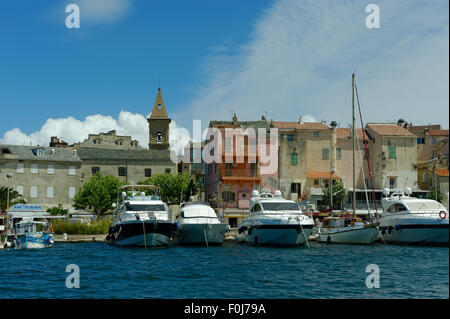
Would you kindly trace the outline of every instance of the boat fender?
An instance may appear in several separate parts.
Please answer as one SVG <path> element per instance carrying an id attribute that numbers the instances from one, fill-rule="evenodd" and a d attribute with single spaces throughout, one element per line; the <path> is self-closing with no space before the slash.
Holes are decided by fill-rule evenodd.
<path id="1" fill-rule="evenodd" d="M 383 234 L 384 236 L 386 229 L 385 227 L 381 227 L 382 236 Z"/>
<path id="2" fill-rule="evenodd" d="M 439 216 L 442 220 L 446 218 L 446 212 L 444 211 L 440 211 Z"/>
<path id="3" fill-rule="evenodd" d="M 179 223 L 175 221 L 174 224 L 174 230 L 177 231 L 179 227 Z"/>
<path id="4" fill-rule="evenodd" d="M 331 238 L 328 234 L 327 239 L 327 244 L 330 244 L 331 242 Z"/>
<path id="5" fill-rule="evenodd" d="M 400 225 L 398 224 L 397 223 L 395 227 L 396 231 L 399 231 L 400 229 Z"/>
<path id="6" fill-rule="evenodd" d="M 391 234 L 392 232 L 393 227 L 391 226 L 389 226 L 388 229 L 388 233 Z"/>

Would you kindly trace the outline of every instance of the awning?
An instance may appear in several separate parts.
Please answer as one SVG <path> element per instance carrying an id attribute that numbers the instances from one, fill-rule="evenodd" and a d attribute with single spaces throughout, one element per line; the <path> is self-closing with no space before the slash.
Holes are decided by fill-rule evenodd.
<path id="1" fill-rule="evenodd" d="M 308 179 L 321 179 L 319 178 L 326 179 L 330 179 L 330 172 L 307 172 L 306 174 Z M 335 180 L 337 180 L 341 178 L 335 174 L 333 174 L 332 177 Z"/>

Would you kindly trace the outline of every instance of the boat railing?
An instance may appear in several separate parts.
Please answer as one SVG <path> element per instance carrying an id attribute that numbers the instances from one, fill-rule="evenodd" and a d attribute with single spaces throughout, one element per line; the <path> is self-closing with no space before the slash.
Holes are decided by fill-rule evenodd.
<path id="1" fill-rule="evenodd" d="M 224 220 L 218 219 L 220 218 L 216 217 L 210 216 L 212 217 L 206 216 L 194 216 L 192 217 L 183 217 L 182 219 L 186 221 L 185 223 L 188 224 L 200 224 L 211 223 L 211 221 L 217 221 L 221 223 L 224 223 Z"/>
<path id="2" fill-rule="evenodd" d="M 407 215 L 413 218 L 433 217 L 435 217 L 439 216 L 440 212 L 441 211 L 435 210 L 408 210 L 408 211 L 388 212 L 384 212 L 383 215 L 387 217 L 388 216 Z M 446 217 L 448 218 L 448 214 Z"/>

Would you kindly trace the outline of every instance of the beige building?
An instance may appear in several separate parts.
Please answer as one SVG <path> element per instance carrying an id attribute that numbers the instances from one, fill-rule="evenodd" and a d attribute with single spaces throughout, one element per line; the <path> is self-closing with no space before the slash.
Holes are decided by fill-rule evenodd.
<path id="1" fill-rule="evenodd" d="M 116 130 L 112 130 L 106 133 L 93 134 L 89 134 L 88 138 L 82 142 L 73 144 L 73 147 L 77 149 L 85 148 L 108 149 L 128 150 L 143 149 L 139 144 L 138 140 L 134 140 L 129 136 L 121 136 L 116 134 Z M 51 141 L 53 143 L 53 137 Z"/>
<path id="2" fill-rule="evenodd" d="M 386 188 L 403 190 L 409 186 L 413 191 L 418 190 L 417 169 L 417 139 L 415 135 L 403 127 L 397 124 L 373 123 L 367 123 L 366 130 L 372 140 L 372 147 L 370 151 L 370 158 L 374 179 L 374 185 L 376 189 L 381 189 Z"/>
<path id="3" fill-rule="evenodd" d="M 10 183 L 10 187 L 22 195 L 28 204 L 39 204 L 47 208 L 57 206 L 61 204 L 66 208 L 70 208 L 77 190 L 80 186 L 81 166 L 81 160 L 75 151 L 69 148 L 55 148 L 36 146 L 0 145 L 0 185 L 7 186 L 8 182 L 6 175 L 11 173 Z"/>

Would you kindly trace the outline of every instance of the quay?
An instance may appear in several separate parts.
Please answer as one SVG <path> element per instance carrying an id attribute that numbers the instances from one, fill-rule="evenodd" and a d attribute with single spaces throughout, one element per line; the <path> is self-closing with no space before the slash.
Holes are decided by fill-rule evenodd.
<path id="1" fill-rule="evenodd" d="M 54 242 L 57 243 L 74 243 L 95 242 L 105 242 L 105 239 L 107 234 L 93 235 L 84 235 L 72 234 L 74 235 L 69 234 L 68 233 L 66 237 L 61 234 L 55 234 L 54 237 Z"/>

